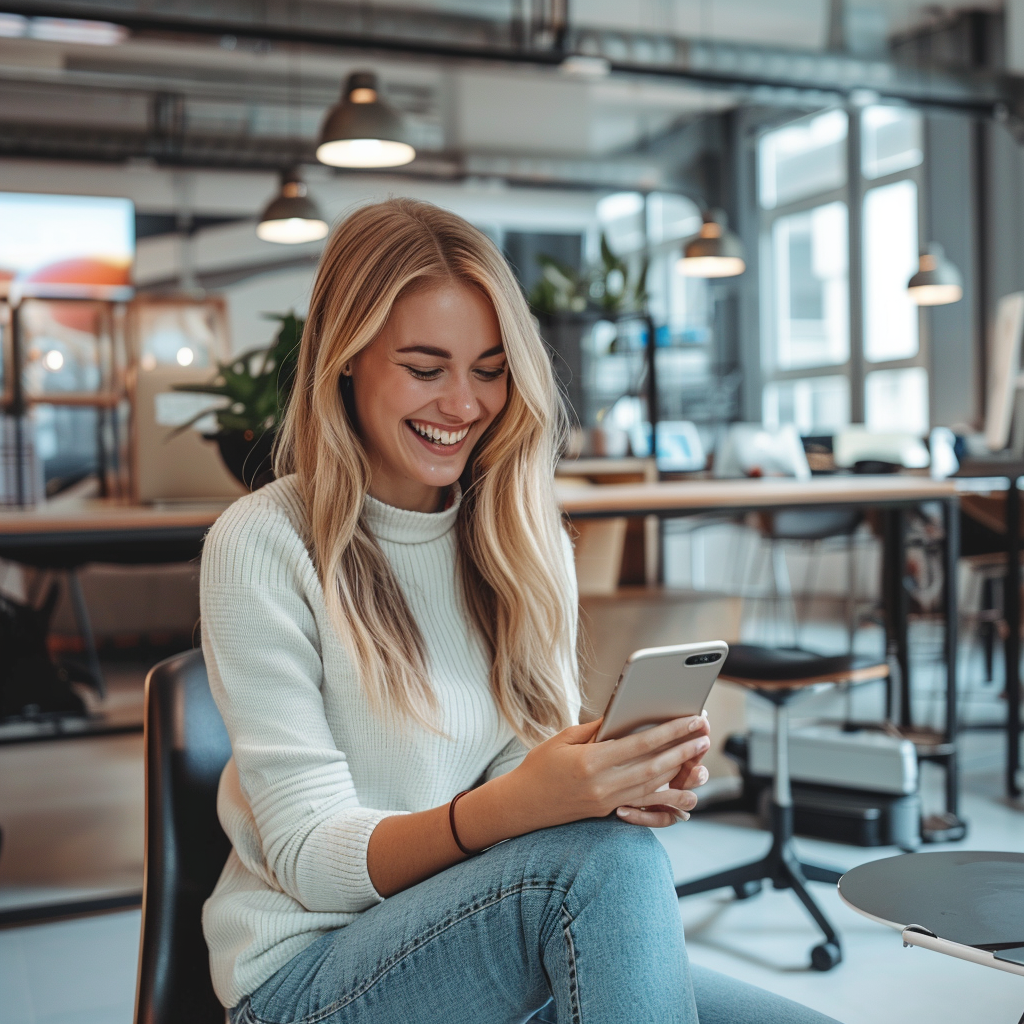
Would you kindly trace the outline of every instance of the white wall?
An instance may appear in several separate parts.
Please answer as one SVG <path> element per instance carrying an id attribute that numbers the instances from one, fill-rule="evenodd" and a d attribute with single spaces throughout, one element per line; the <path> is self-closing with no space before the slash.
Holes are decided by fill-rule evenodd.
<path id="1" fill-rule="evenodd" d="M 226 299 L 230 326 L 233 353 L 268 345 L 278 330 L 276 321 L 266 319 L 264 313 L 285 314 L 292 311 L 303 317 L 307 310 L 315 271 L 310 268 L 284 270 L 257 275 L 231 286 L 216 291 Z"/>

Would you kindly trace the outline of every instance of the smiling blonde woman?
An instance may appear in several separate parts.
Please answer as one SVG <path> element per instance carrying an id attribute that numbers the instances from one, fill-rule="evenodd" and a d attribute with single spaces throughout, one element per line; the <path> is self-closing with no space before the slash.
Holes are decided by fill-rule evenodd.
<path id="1" fill-rule="evenodd" d="M 333 233 L 318 271 L 272 484 L 232 505 L 205 542 L 201 580 L 204 657 L 234 751 L 221 779 L 218 814 L 234 848 L 203 914 L 215 988 L 233 1023 L 502 1024 L 532 1020 L 601 1024 L 734 1021 L 809 1024 L 826 1018 L 709 972 L 688 969 L 669 861 L 650 830 L 685 819 L 707 774 L 699 762 L 710 745 L 705 718 L 680 719 L 625 739 L 592 743 L 597 723 L 580 726 L 573 554 L 554 499 L 552 474 L 564 426 L 547 356 L 510 269 L 488 238 L 459 218 L 426 203 L 393 200 L 356 211 Z"/>

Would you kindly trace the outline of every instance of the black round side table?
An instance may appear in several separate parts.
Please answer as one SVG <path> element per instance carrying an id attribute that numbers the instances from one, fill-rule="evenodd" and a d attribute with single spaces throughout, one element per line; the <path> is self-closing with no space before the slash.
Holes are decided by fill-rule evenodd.
<path id="1" fill-rule="evenodd" d="M 841 899 L 854 910 L 902 933 L 904 945 L 918 946 L 1024 977 L 1024 854 L 1000 852 L 952 851 L 908 854 L 865 863 L 844 874 L 837 885 Z M 1023 1014 L 1018 1024 L 1024 1024 Z"/>

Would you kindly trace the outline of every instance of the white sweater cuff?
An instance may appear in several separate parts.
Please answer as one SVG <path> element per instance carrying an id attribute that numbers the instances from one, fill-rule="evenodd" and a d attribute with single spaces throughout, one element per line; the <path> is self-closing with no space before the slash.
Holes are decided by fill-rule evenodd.
<path id="1" fill-rule="evenodd" d="M 344 811 L 332 821 L 325 822 L 311 838 L 313 848 L 305 863 L 317 867 L 317 878 L 308 880 L 313 902 L 319 907 L 335 909 L 345 912 L 360 912 L 383 901 L 384 897 L 377 892 L 369 876 L 367 865 L 367 849 L 370 837 L 377 824 L 384 818 L 408 812 L 355 807 Z"/>

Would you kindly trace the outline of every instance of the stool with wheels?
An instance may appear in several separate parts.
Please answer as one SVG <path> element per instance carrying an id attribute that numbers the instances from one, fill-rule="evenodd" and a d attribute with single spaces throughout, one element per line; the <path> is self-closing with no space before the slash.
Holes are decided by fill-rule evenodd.
<path id="1" fill-rule="evenodd" d="M 747 687 L 773 703 L 775 710 L 775 765 L 770 813 L 772 844 L 767 854 L 757 861 L 676 886 L 677 895 L 681 897 L 721 888 L 733 888 L 739 900 L 758 894 L 766 879 L 776 888 L 791 888 L 823 933 L 825 941 L 811 951 L 811 967 L 826 972 L 842 960 L 840 938 L 806 887 L 808 881 L 837 883 L 842 873 L 837 870 L 799 861 L 792 843 L 793 811 L 788 764 L 788 736 L 789 704 L 805 689 L 823 683 L 848 683 L 874 681 L 888 677 L 888 667 L 884 661 L 854 655 L 824 656 L 799 648 L 770 648 L 743 644 L 732 646 L 719 678 Z"/>

